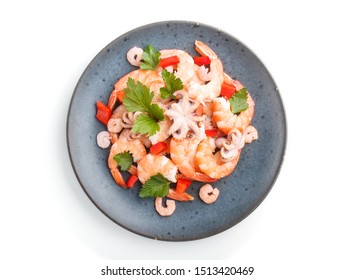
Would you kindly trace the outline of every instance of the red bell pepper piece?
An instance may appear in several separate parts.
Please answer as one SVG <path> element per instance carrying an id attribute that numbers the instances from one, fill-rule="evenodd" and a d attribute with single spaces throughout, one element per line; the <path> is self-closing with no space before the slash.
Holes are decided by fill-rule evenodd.
<path id="1" fill-rule="evenodd" d="M 97 101 L 96 104 L 97 109 L 96 118 L 100 121 L 106 125 L 111 117 L 112 114 L 112 110 L 106 105 L 100 101 Z"/>
<path id="2" fill-rule="evenodd" d="M 177 180 L 176 191 L 176 192 L 180 193 L 184 193 L 189 187 L 191 184 L 193 182 L 187 179 L 180 178 Z"/>
<path id="3" fill-rule="evenodd" d="M 160 66 L 164 68 L 169 66 L 178 64 L 180 61 L 178 56 L 170 56 L 172 57 L 168 57 L 160 60 L 159 65 Z"/>
<path id="4" fill-rule="evenodd" d="M 211 137 L 216 137 L 218 133 L 218 130 L 216 129 L 212 129 L 214 130 L 205 130 L 205 132 L 206 136 Z"/>
<path id="5" fill-rule="evenodd" d="M 221 90 L 220 95 L 228 99 L 231 98 L 236 91 L 236 87 L 234 85 L 224 82 L 223 83 L 221 87 Z"/>
<path id="6" fill-rule="evenodd" d="M 167 150 L 168 147 L 166 143 L 164 142 L 159 142 L 155 144 L 150 147 L 150 153 L 154 155 L 156 155 Z"/>
<path id="7" fill-rule="evenodd" d="M 127 186 L 128 188 L 132 188 L 134 185 L 137 180 L 138 182 L 138 177 L 135 175 L 131 175 L 128 180 L 127 182 Z"/>
<path id="8" fill-rule="evenodd" d="M 195 64 L 197 64 L 199 66 L 205 65 L 209 65 L 211 62 L 210 58 L 207 56 L 197 56 L 193 58 Z"/>

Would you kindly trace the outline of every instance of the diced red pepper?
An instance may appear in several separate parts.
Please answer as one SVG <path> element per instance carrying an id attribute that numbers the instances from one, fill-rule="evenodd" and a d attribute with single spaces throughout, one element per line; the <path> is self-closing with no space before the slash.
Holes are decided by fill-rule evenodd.
<path id="1" fill-rule="evenodd" d="M 236 91 L 236 87 L 234 85 L 224 82 L 223 83 L 221 87 L 221 90 L 220 95 L 228 99 L 231 98 Z"/>
<path id="2" fill-rule="evenodd" d="M 135 175 L 131 175 L 128 180 L 127 182 L 127 186 L 128 188 L 132 188 L 134 185 L 137 180 L 138 182 L 138 177 Z"/>
<path id="3" fill-rule="evenodd" d="M 195 64 L 197 64 L 199 66 L 205 65 L 209 65 L 211 62 L 210 58 L 207 56 L 198 56 L 193 58 Z"/>
<path id="4" fill-rule="evenodd" d="M 170 56 L 172 57 L 168 57 L 160 60 L 159 65 L 160 66 L 164 68 L 166 68 L 166 67 L 178 64 L 180 61 L 178 56 Z"/>
<path id="5" fill-rule="evenodd" d="M 180 178 L 177 180 L 176 191 L 176 192 L 180 193 L 184 193 L 189 187 L 191 185 L 192 181 L 186 179 Z"/>
<path id="6" fill-rule="evenodd" d="M 150 147 L 150 152 L 152 155 L 156 155 L 167 150 L 168 147 L 166 143 L 164 142 L 159 142 L 155 144 Z"/>
<path id="7" fill-rule="evenodd" d="M 100 101 L 97 101 L 96 104 L 97 109 L 96 118 L 103 123 L 107 125 L 108 122 L 111 117 L 112 113 L 112 110 L 106 105 Z"/>
<path id="8" fill-rule="evenodd" d="M 205 130 L 205 132 L 206 136 L 211 137 L 216 137 L 218 133 L 218 130 L 216 129 L 212 129 L 214 130 Z"/>

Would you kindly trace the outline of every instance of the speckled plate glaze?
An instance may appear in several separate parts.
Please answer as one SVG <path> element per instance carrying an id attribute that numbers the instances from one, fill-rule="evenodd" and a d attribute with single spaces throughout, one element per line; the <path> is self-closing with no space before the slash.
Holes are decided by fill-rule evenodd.
<path id="1" fill-rule="evenodd" d="M 70 158 L 76 175 L 83 189 L 95 205 L 110 219 L 121 226 L 137 234 L 158 240 L 183 241 L 205 238 L 222 232 L 237 224 L 251 213 L 265 199 L 276 179 L 283 160 L 286 142 L 286 123 L 284 110 L 276 84 L 263 64 L 252 51 L 241 42 L 228 34 L 213 27 L 193 22 L 171 21 L 150 24 L 133 30 L 117 38 L 103 49 L 92 61 L 82 75 L 73 94 L 68 114 L 67 125 L 67 141 Z M 96 144 L 96 134 L 106 127 L 95 119 L 96 110 L 95 105 L 96 100 L 107 101 L 117 79 L 134 69 L 126 60 L 126 53 L 133 46 L 145 47 L 149 43 L 158 49 L 175 48 L 184 50 L 195 56 L 194 43 L 196 39 L 203 41 L 209 45 L 221 59 L 226 73 L 242 82 L 252 95 L 256 105 L 254 118 L 252 123 L 258 130 L 259 140 L 245 146 L 235 171 L 229 176 L 213 184 L 221 192 L 217 201 L 211 205 L 204 204 L 198 197 L 198 190 L 202 183 L 193 183 L 189 191 L 195 198 L 193 202 L 178 203 L 174 215 L 169 217 L 161 217 L 155 211 L 153 199 L 142 199 L 138 197 L 139 186 L 129 189 L 120 188 L 114 182 L 107 166 L 108 149 L 100 149 Z"/>

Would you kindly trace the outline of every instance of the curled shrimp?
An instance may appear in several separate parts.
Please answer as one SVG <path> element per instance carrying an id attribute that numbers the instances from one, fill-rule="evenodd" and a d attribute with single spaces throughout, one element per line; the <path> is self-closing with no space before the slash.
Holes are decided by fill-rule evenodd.
<path id="1" fill-rule="evenodd" d="M 118 165 L 114 158 L 115 155 L 125 152 L 131 152 L 134 162 L 138 162 L 141 159 L 146 155 L 146 149 L 142 143 L 139 139 L 131 140 L 128 139 L 129 130 L 125 129 L 111 147 L 110 152 L 108 159 L 108 166 L 113 178 L 117 184 L 123 187 L 126 187 L 126 184 L 118 168 Z"/>
<path id="2" fill-rule="evenodd" d="M 210 81 L 206 84 L 200 84 L 194 80 L 189 83 L 188 87 L 188 91 L 191 97 L 197 99 L 201 101 L 208 100 L 212 100 L 220 95 L 221 86 L 223 82 L 224 78 L 223 66 L 220 60 L 216 55 L 205 43 L 198 41 L 195 42 L 197 52 L 203 55 L 208 56 L 211 60 L 210 66 L 210 70 L 206 78 Z M 198 73 L 195 74 L 198 75 Z"/>
<path id="3" fill-rule="evenodd" d="M 213 188 L 210 184 L 206 184 L 202 186 L 199 191 L 199 196 L 201 199 L 203 201 L 208 204 L 214 203 L 217 199 L 219 195 L 220 192 L 219 191 L 217 188 Z"/>
<path id="4" fill-rule="evenodd" d="M 165 208 L 162 204 L 163 199 L 160 197 L 156 197 L 155 202 L 155 208 L 158 213 L 162 216 L 168 216 L 172 215 L 176 208 L 176 204 L 174 200 L 168 199 L 166 201 L 166 206 Z"/>
<path id="5" fill-rule="evenodd" d="M 136 47 L 131 48 L 127 53 L 127 59 L 131 65 L 132 64 L 134 66 L 140 66 L 142 58 L 143 51 L 144 50 L 140 48 L 135 46 Z"/>
<path id="6" fill-rule="evenodd" d="M 216 180 L 201 172 L 196 162 L 196 154 L 197 148 L 201 140 L 196 137 L 190 138 L 188 137 L 181 140 L 178 140 L 172 137 L 170 144 L 170 152 L 171 158 L 174 163 L 177 167 L 180 172 L 186 177 L 190 179 L 205 182 L 213 182 Z"/>
<path id="7" fill-rule="evenodd" d="M 107 131 L 102 131 L 98 133 L 96 138 L 98 146 L 103 149 L 108 148 L 111 143 L 111 137 L 109 132 Z"/>
<path id="8" fill-rule="evenodd" d="M 160 50 L 161 55 L 160 57 L 161 59 L 173 56 L 178 56 L 180 62 L 178 63 L 176 72 L 173 74 L 178 78 L 180 78 L 183 83 L 183 84 L 187 84 L 191 80 L 194 75 L 194 61 L 192 57 L 186 52 L 182 50 L 174 49 L 170 49 L 172 50 Z"/>
<path id="9" fill-rule="evenodd" d="M 229 101 L 222 97 L 219 97 L 214 100 L 212 107 L 213 115 L 212 119 L 216 124 L 219 129 L 226 134 L 230 133 L 233 129 L 237 129 L 242 132 L 248 127 L 253 117 L 254 111 L 254 101 L 249 93 L 247 101 L 248 105 L 248 109 L 244 110 L 238 114 L 233 114 L 231 110 L 230 103 Z"/>
<path id="10" fill-rule="evenodd" d="M 152 176 L 156 175 L 159 173 L 167 179 L 172 182 L 177 182 L 176 176 L 177 174 L 177 168 L 173 162 L 168 158 L 164 156 L 158 155 L 153 155 L 149 153 L 142 157 L 140 161 L 138 161 L 137 174 L 140 181 L 144 184 L 146 180 L 147 180 Z"/>
<path id="11" fill-rule="evenodd" d="M 240 153 L 236 153 L 238 154 L 230 161 L 226 162 L 223 161 L 222 156 L 220 151 L 215 152 L 216 147 L 215 142 L 215 138 L 208 137 L 200 143 L 197 148 L 196 157 L 196 161 L 201 171 L 210 177 L 215 179 L 219 179 L 229 175 L 233 171 L 236 166 L 239 159 Z"/>

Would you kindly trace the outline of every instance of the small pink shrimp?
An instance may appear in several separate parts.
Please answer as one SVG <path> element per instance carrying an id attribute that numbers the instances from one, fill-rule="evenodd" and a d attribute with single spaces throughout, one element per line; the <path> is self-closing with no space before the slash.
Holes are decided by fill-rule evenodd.
<path id="1" fill-rule="evenodd" d="M 206 184 L 202 186 L 199 191 L 199 195 L 202 201 L 203 201 L 208 204 L 214 203 L 217 199 L 219 195 L 220 192 L 219 191 L 217 188 L 213 188 L 210 184 Z"/>
<path id="2" fill-rule="evenodd" d="M 140 66 L 142 58 L 143 50 L 144 49 L 139 48 L 135 46 L 136 47 L 131 48 L 127 53 L 127 59 L 131 65 L 132 64 L 134 66 Z"/>
<path id="3" fill-rule="evenodd" d="M 163 199 L 160 197 L 156 197 L 155 202 L 155 208 L 158 213 L 162 216 L 168 216 L 172 215 L 176 208 L 176 204 L 174 200 L 168 199 L 166 201 L 166 206 L 165 208 L 162 204 Z"/>

